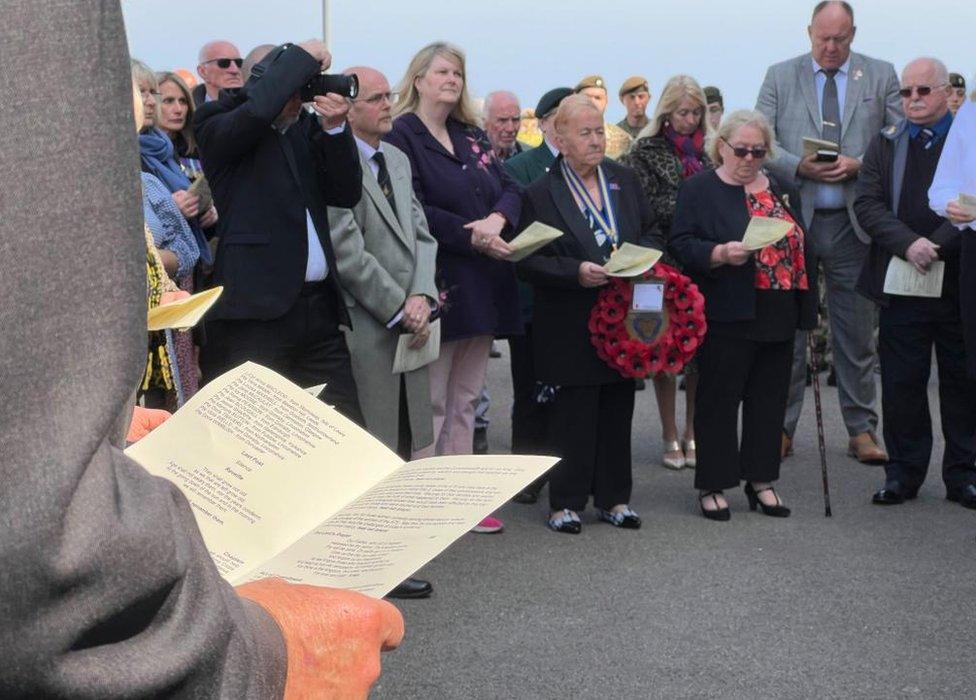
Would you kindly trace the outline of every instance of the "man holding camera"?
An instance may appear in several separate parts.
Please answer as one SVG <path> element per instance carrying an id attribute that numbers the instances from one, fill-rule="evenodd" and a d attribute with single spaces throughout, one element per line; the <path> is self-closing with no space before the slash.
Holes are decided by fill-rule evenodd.
<path id="1" fill-rule="evenodd" d="M 248 360 L 263 364 L 302 386 L 327 385 L 320 397 L 352 420 L 363 423 L 346 344 L 339 325 L 349 326 L 349 318 L 340 296 L 337 267 L 329 233 L 327 206 L 354 207 L 360 199 L 362 186 L 358 150 L 345 118 L 350 106 L 341 95 L 326 92 L 331 82 L 349 84 L 349 78 L 318 75 L 331 65 L 331 56 L 322 42 L 310 40 L 299 45 L 261 46 L 251 51 L 244 63 L 246 85 L 237 93 L 227 93 L 197 110 L 194 123 L 206 175 L 221 216 L 212 284 L 224 286 L 223 294 L 209 314 L 200 362 L 205 382 Z M 303 101 L 310 103 L 315 115 L 303 109 Z"/>

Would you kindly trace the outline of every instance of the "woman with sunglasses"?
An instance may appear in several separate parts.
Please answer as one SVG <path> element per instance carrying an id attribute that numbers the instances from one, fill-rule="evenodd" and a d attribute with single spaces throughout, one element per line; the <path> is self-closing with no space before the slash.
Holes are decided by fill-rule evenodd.
<path id="1" fill-rule="evenodd" d="M 763 171 L 763 164 L 772 154 L 774 134 L 766 118 L 759 112 L 740 110 L 728 115 L 708 144 L 708 153 L 718 168 L 692 176 L 680 188 L 671 233 L 671 251 L 704 294 L 708 332 L 698 355 L 699 384 L 695 408 L 695 429 L 698 449 L 695 483 L 703 516 L 713 520 L 729 520 L 730 510 L 724 491 L 746 481 L 744 489 L 751 511 L 759 507 L 766 516 L 787 517 L 790 513 L 772 486 L 779 476 L 781 436 L 791 372 L 795 330 L 813 328 L 816 322 L 815 264 L 805 244 L 797 192 L 783 187 Z M 772 217 L 792 224 L 784 238 L 753 252 L 741 241 L 752 217 Z M 737 431 L 740 404 L 743 410 L 741 442 Z"/>

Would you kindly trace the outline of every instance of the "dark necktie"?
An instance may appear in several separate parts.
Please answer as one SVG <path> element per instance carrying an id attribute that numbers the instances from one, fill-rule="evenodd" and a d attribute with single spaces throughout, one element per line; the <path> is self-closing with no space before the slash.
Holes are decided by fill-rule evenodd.
<path id="1" fill-rule="evenodd" d="M 377 180 L 380 188 L 388 202 L 395 215 L 397 211 L 396 204 L 390 175 L 388 171 L 384 156 L 380 151 L 376 151 L 372 157 L 378 166 Z"/>
<path id="2" fill-rule="evenodd" d="M 928 149 L 932 146 L 935 133 L 932 129 L 926 128 L 922 128 L 918 133 L 916 138 L 926 151 Z"/>
<path id="3" fill-rule="evenodd" d="M 841 140 L 841 119 L 838 96 L 838 91 L 835 76 L 839 70 L 836 69 L 821 69 L 826 78 L 822 98 L 822 138 L 835 143 L 839 145 Z"/>

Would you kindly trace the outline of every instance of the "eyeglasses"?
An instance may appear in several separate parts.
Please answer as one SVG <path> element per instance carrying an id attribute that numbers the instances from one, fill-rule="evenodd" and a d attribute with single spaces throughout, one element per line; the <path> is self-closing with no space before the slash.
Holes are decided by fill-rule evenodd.
<path id="1" fill-rule="evenodd" d="M 933 86 L 923 85 L 906 87 L 899 89 L 899 95 L 903 98 L 909 98 L 912 96 L 913 90 L 921 97 L 929 96 L 934 89 L 945 86 L 947 84 L 938 84 L 940 85 Z"/>
<path id="2" fill-rule="evenodd" d="M 380 92 L 365 98 L 357 98 L 350 101 L 355 102 L 364 102 L 370 105 L 377 105 L 386 99 L 391 105 L 397 103 L 399 97 L 399 93 L 385 92 Z"/>
<path id="3" fill-rule="evenodd" d="M 145 102 L 150 96 L 158 101 L 161 97 L 161 93 L 148 90 L 140 90 L 140 95 L 143 102 Z"/>
<path id="4" fill-rule="evenodd" d="M 734 154 L 738 158 L 744 158 L 751 154 L 754 159 L 760 160 L 766 157 L 767 151 L 767 147 L 758 147 L 750 148 L 739 146 L 734 146 L 725 139 L 723 137 L 722 141 L 731 148 Z"/>
<path id="5" fill-rule="evenodd" d="M 202 62 L 202 66 L 209 63 L 215 63 L 221 70 L 227 70 L 233 62 L 239 70 L 242 66 L 243 62 L 243 58 L 218 58 Z"/>

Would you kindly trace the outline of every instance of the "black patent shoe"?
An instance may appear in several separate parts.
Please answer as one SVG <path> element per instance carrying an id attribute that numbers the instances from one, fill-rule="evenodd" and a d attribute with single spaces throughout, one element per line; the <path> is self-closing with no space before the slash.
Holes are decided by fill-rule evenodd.
<path id="1" fill-rule="evenodd" d="M 627 506 L 625 510 L 620 512 L 615 512 L 611 510 L 598 509 L 597 514 L 600 520 L 607 522 L 616 527 L 626 529 L 640 529 L 642 522 L 639 516 Z"/>
<path id="2" fill-rule="evenodd" d="M 431 583 L 421 579 L 413 578 L 407 578 L 385 596 L 389 598 L 402 599 L 418 599 L 430 597 L 433 589 Z"/>
<path id="3" fill-rule="evenodd" d="M 748 499 L 750 511 L 754 511 L 760 508 L 765 515 L 773 517 L 789 517 L 791 513 L 790 509 L 782 505 L 778 496 L 772 486 L 765 487 L 757 492 L 752 485 L 751 482 L 747 482 L 744 488 L 744 492 Z M 767 505 L 758 498 L 758 494 L 767 491 L 772 492 L 778 502 L 774 505 Z"/>
<path id="4" fill-rule="evenodd" d="M 976 485 L 972 484 L 947 492 L 946 498 L 950 501 L 956 502 L 967 508 L 976 509 Z"/>
<path id="5" fill-rule="evenodd" d="M 557 532 L 568 534 L 579 534 L 581 531 L 581 522 L 578 514 L 571 510 L 564 508 L 558 516 L 550 518 L 547 522 L 549 528 Z"/>
<path id="6" fill-rule="evenodd" d="M 872 497 L 872 503 L 879 505 L 897 505 L 902 504 L 907 500 L 911 500 L 917 497 L 917 489 L 912 490 L 906 489 L 899 481 L 891 480 L 885 483 L 884 487 L 875 493 Z"/>
<path id="7" fill-rule="evenodd" d="M 731 515 L 729 507 L 719 508 L 716 496 L 721 495 L 725 495 L 720 491 L 711 491 L 709 492 L 703 492 L 699 494 L 699 503 L 701 510 L 703 516 L 707 519 L 718 521 L 726 521 L 730 520 Z M 712 499 L 715 509 L 705 509 L 705 502 L 708 497 Z"/>

